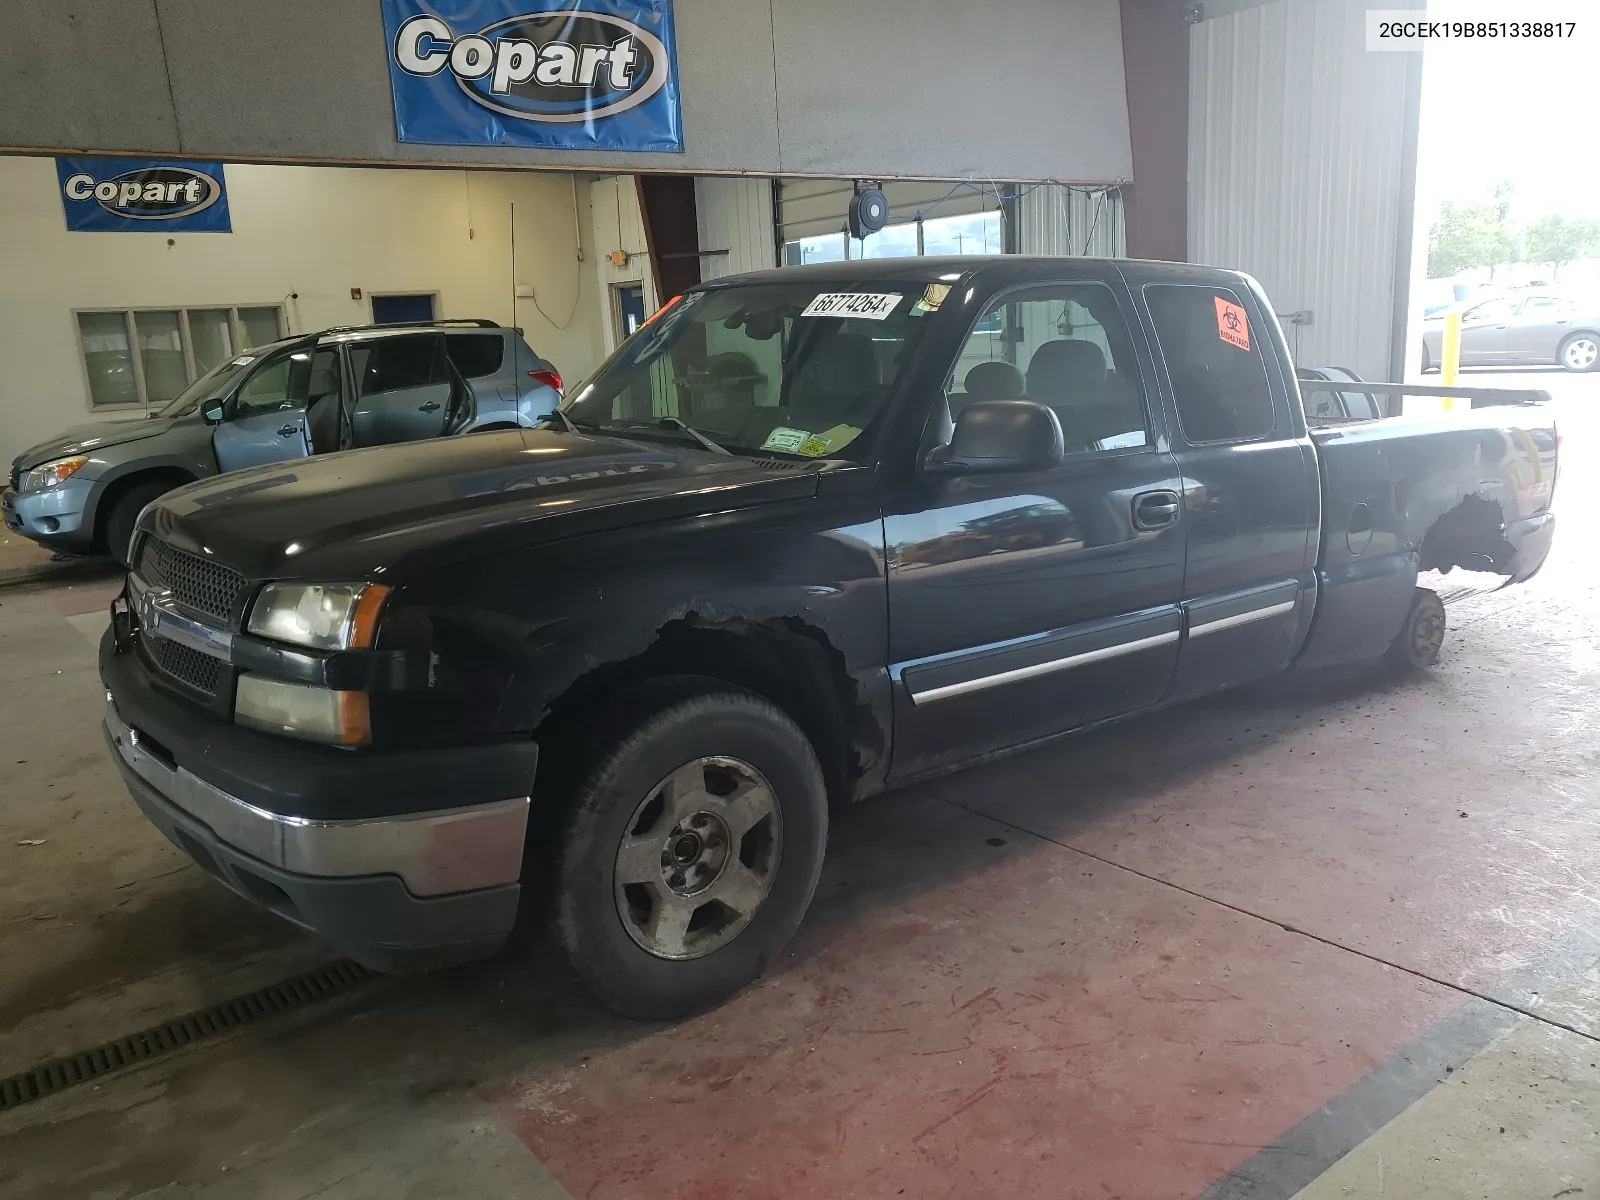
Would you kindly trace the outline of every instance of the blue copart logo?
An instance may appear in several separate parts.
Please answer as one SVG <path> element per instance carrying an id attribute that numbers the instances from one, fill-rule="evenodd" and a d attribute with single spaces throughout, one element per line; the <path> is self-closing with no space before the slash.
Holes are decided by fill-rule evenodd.
<path id="1" fill-rule="evenodd" d="M 412 17 L 400 26 L 393 47 L 396 64 L 409 75 L 431 78 L 447 71 L 470 101 L 502 115 L 540 123 L 561 124 L 585 123 L 623 113 L 647 101 L 666 85 L 671 62 L 663 40 L 635 23 L 616 16 L 576 10 L 513 16 L 473 33 L 458 36 L 443 19 L 429 15 Z"/>
<path id="2" fill-rule="evenodd" d="M 86 171 L 69 176 L 63 185 L 66 199 L 76 201 L 93 200 L 106 212 L 122 218 L 146 220 L 170 220 L 201 212 L 216 203 L 223 193 L 220 183 L 212 176 L 184 167 L 174 165 L 139 168 L 100 181 Z"/>

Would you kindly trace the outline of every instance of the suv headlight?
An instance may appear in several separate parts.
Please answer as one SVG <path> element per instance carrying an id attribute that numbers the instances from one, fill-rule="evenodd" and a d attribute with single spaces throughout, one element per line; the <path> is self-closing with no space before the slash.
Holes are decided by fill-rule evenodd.
<path id="1" fill-rule="evenodd" d="M 370 648 L 375 640 L 379 613 L 391 589 L 375 584 L 282 584 L 266 586 L 253 603 L 246 629 L 252 634 L 313 649 L 326 651 Z"/>
<path id="2" fill-rule="evenodd" d="M 78 456 L 48 462 L 31 469 L 22 478 L 20 492 L 31 492 L 48 489 L 59 485 L 83 467 L 90 459 L 86 456 Z"/>

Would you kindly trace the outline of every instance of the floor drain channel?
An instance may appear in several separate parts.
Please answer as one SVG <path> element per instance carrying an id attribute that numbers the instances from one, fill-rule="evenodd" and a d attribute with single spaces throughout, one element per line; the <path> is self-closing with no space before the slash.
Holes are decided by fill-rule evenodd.
<path id="1" fill-rule="evenodd" d="M 58 1059 L 0 1081 L 0 1112 L 23 1105 L 262 1019 L 308 1004 L 326 999 L 374 977 L 375 973 L 354 962 L 341 961 L 65 1058 Z"/>

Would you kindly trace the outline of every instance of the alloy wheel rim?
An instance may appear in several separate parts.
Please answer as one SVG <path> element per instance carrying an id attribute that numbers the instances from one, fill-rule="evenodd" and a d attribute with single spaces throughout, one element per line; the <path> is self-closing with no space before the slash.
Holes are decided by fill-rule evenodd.
<path id="1" fill-rule="evenodd" d="M 1576 368 L 1585 369 L 1593 365 L 1600 354 L 1600 344 L 1590 339 L 1580 339 L 1573 342 L 1568 346 L 1565 357 L 1568 364 Z"/>
<path id="2" fill-rule="evenodd" d="M 706 756 L 683 765 L 653 787 L 635 809 L 618 848 L 614 870 L 614 891 L 619 916 L 632 941 L 657 958 L 680 961 L 698 958 L 719 949 L 749 925 L 771 892 L 782 853 L 781 815 L 773 787 L 753 765 L 732 757 Z"/>

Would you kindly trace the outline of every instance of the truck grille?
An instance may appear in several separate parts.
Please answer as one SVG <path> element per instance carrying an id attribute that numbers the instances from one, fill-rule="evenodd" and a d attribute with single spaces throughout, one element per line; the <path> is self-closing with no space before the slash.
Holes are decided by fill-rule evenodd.
<path id="1" fill-rule="evenodd" d="M 150 584 L 170 590 L 175 601 L 193 612 L 225 622 L 231 618 L 236 603 L 246 586 L 244 577 L 227 567 L 173 547 L 153 536 L 146 536 L 140 550 L 136 570 L 141 577 Z"/>
<path id="2" fill-rule="evenodd" d="M 21 471 L 19 466 L 14 463 L 11 469 L 9 479 L 9 483 L 12 490 L 16 491 L 20 490 Z"/>
<path id="3" fill-rule="evenodd" d="M 161 670 L 182 682 L 209 696 L 216 696 L 222 664 L 220 660 L 181 644 L 157 635 L 146 639 L 151 655 Z"/>

